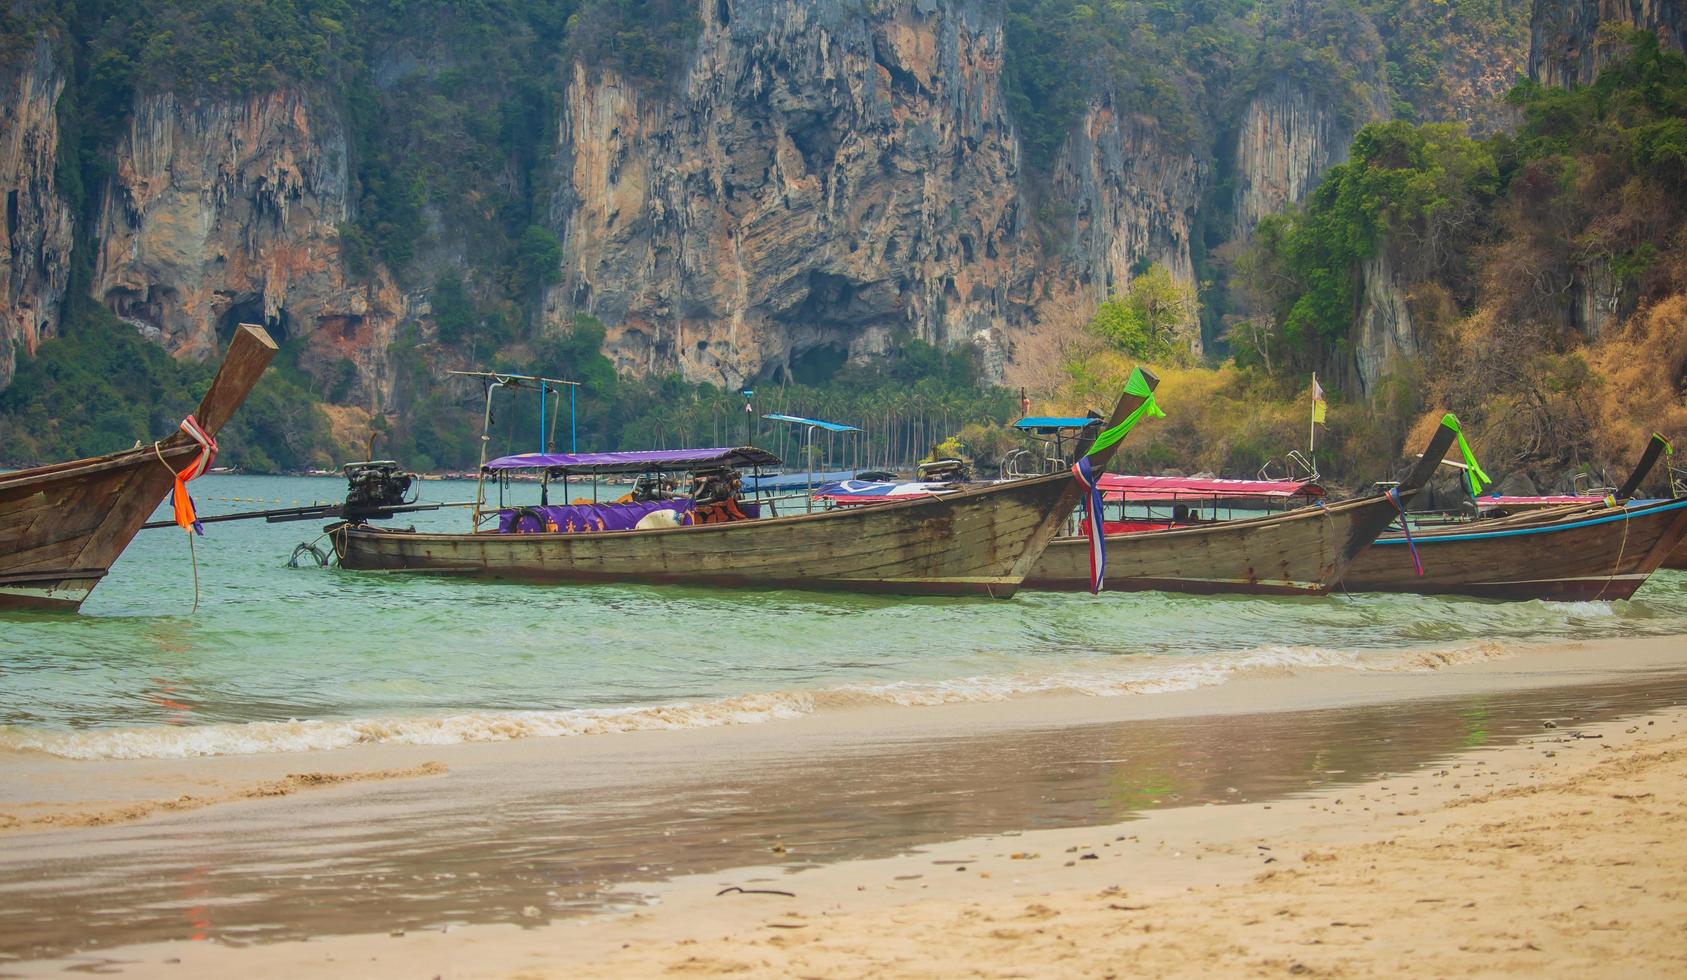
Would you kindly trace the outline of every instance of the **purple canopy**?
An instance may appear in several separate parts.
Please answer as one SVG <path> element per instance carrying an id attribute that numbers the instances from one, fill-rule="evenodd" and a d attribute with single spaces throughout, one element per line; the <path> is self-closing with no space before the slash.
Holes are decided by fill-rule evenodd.
<path id="1" fill-rule="evenodd" d="M 546 469 L 558 475 L 587 474 L 615 474 L 706 469 L 721 466 L 743 467 L 778 466 L 781 460 L 771 453 L 755 447 L 719 448 L 594 453 L 531 453 L 506 456 L 488 462 L 484 468 L 488 471 L 523 469 Z"/>

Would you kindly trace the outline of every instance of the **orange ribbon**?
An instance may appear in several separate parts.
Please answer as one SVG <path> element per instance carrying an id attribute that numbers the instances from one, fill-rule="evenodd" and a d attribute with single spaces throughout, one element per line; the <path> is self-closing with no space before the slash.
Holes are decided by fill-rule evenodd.
<path id="1" fill-rule="evenodd" d="M 203 529 L 198 524 L 194 505 L 186 487 L 186 483 L 202 475 L 211 468 L 218 450 L 216 441 L 198 422 L 191 413 L 180 424 L 180 429 L 188 434 L 201 448 L 199 455 L 182 472 L 176 473 L 172 498 L 175 522 L 185 531 L 203 533 Z"/>

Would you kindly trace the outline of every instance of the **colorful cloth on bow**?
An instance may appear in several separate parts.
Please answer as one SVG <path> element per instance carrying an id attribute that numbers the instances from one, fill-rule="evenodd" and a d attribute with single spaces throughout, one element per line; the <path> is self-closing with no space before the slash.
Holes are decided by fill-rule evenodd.
<path id="1" fill-rule="evenodd" d="M 201 446 L 200 452 L 193 462 L 175 476 L 172 498 L 174 521 L 185 531 L 204 535 L 203 527 L 197 520 L 195 507 L 186 487 L 186 483 L 202 475 L 209 470 L 214 463 L 218 448 L 216 441 L 191 414 L 181 421 L 179 428 Z"/>
<path id="2" fill-rule="evenodd" d="M 1391 488 L 1387 491 L 1387 495 L 1394 504 L 1398 512 L 1405 541 L 1408 547 L 1416 575 L 1420 577 L 1424 574 L 1422 562 L 1413 538 L 1409 519 L 1403 506 L 1402 499 L 1397 488 Z"/>
<path id="3" fill-rule="evenodd" d="M 1162 419 L 1165 415 L 1155 401 L 1153 392 L 1139 367 L 1134 368 L 1125 386 L 1125 392 L 1142 399 L 1137 408 L 1118 424 L 1100 433 L 1088 451 L 1072 468 L 1073 473 L 1087 491 L 1084 503 L 1088 517 L 1092 594 L 1098 594 L 1104 583 L 1106 559 L 1105 526 L 1102 497 L 1099 487 L 1099 476 L 1090 464 L 1089 457 L 1117 444 L 1145 417 Z"/>
<path id="4" fill-rule="evenodd" d="M 1472 497 L 1478 497 L 1482 490 L 1493 482 L 1480 466 L 1460 427 L 1459 421 L 1453 413 L 1446 413 L 1441 423 L 1451 428 L 1456 434 L 1458 447 L 1463 457 L 1466 468 L 1465 475 L 1467 486 Z"/>
<path id="5" fill-rule="evenodd" d="M 1113 446 L 1122 440 L 1143 417 L 1162 418 L 1166 416 L 1156 403 L 1153 391 L 1148 385 L 1140 368 L 1134 368 L 1125 386 L 1125 393 L 1140 397 L 1142 401 L 1137 408 L 1118 424 L 1100 433 L 1086 455 L 1093 455 Z"/>
<path id="6" fill-rule="evenodd" d="M 1103 586 L 1106 560 L 1105 533 L 1099 480 L 1087 456 L 1079 459 L 1071 470 L 1087 491 L 1084 502 L 1088 517 L 1087 521 L 1088 531 L 1092 594 L 1098 594 Z"/>

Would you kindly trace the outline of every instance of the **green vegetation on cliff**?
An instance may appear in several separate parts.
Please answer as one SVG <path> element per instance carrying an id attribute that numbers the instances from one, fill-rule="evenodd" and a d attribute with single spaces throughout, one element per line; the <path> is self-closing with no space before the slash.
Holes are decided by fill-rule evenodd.
<path id="1" fill-rule="evenodd" d="M 1670 353 L 1645 378 L 1610 357 L 1619 347 L 1653 350 L 1648 331 L 1666 329 L 1654 316 L 1638 316 L 1628 332 L 1611 336 L 1631 314 L 1654 312 L 1687 292 L 1687 205 L 1680 192 L 1687 179 L 1687 58 L 1659 50 L 1655 37 L 1641 32 L 1629 37 L 1626 55 L 1608 66 L 1592 85 L 1564 91 L 1523 83 L 1507 98 L 1523 119 L 1516 132 L 1474 140 L 1447 126 L 1385 123 L 1361 130 L 1348 163 L 1332 169 L 1302 211 L 1262 222 L 1245 267 L 1270 311 L 1269 332 L 1237 348 L 1237 361 L 1304 371 L 1323 366 L 1334 388 L 1345 375 L 1369 259 L 1386 255 L 1393 279 L 1370 285 L 1403 293 L 1422 351 L 1417 396 L 1424 407 L 1451 407 L 1503 453 L 1550 468 L 1623 455 L 1637 432 L 1664 425 L 1665 409 L 1618 410 L 1611 399 L 1645 386 L 1676 400 L 1686 361 Z M 1626 376 L 1622 386 L 1604 387 L 1612 372 Z"/>
<path id="2" fill-rule="evenodd" d="M 75 288 L 65 310 L 59 337 L 44 341 L 33 358 L 20 359 L 14 380 L 0 395 L 0 464 L 29 464 L 91 456 L 151 443 L 173 432 L 182 418 L 194 410 L 215 372 L 215 364 L 180 363 Z M 240 466 L 259 472 L 298 470 L 330 461 L 334 450 L 323 413 L 309 393 L 284 372 L 269 370 L 218 437 L 220 465 Z M 79 286 L 87 273 L 84 267 L 75 271 Z"/>

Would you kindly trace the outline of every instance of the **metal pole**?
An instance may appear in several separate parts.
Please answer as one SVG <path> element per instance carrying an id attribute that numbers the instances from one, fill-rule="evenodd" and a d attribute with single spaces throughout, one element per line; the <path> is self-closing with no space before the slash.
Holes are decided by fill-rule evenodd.
<path id="1" fill-rule="evenodd" d="M 548 396 L 548 386 L 542 380 L 540 384 L 539 429 L 540 442 L 539 451 L 542 455 L 546 450 L 546 403 Z"/>
<path id="2" fill-rule="evenodd" d="M 579 385 L 570 385 L 569 389 L 570 401 L 570 423 L 571 453 L 577 453 L 577 434 L 575 393 Z"/>
<path id="3" fill-rule="evenodd" d="M 485 498 L 484 491 L 485 469 L 490 438 L 489 432 L 491 404 L 495 389 L 503 386 L 503 381 L 494 381 L 486 385 L 486 396 L 483 417 L 483 430 L 481 438 L 480 464 L 477 473 L 477 493 L 473 513 L 473 530 L 478 531 Z"/>
<path id="4" fill-rule="evenodd" d="M 807 493 L 805 499 L 805 512 L 812 513 L 813 470 L 812 451 L 812 443 L 815 426 L 811 425 L 807 427 L 807 444 L 805 448 L 805 458 L 807 473 Z"/>

